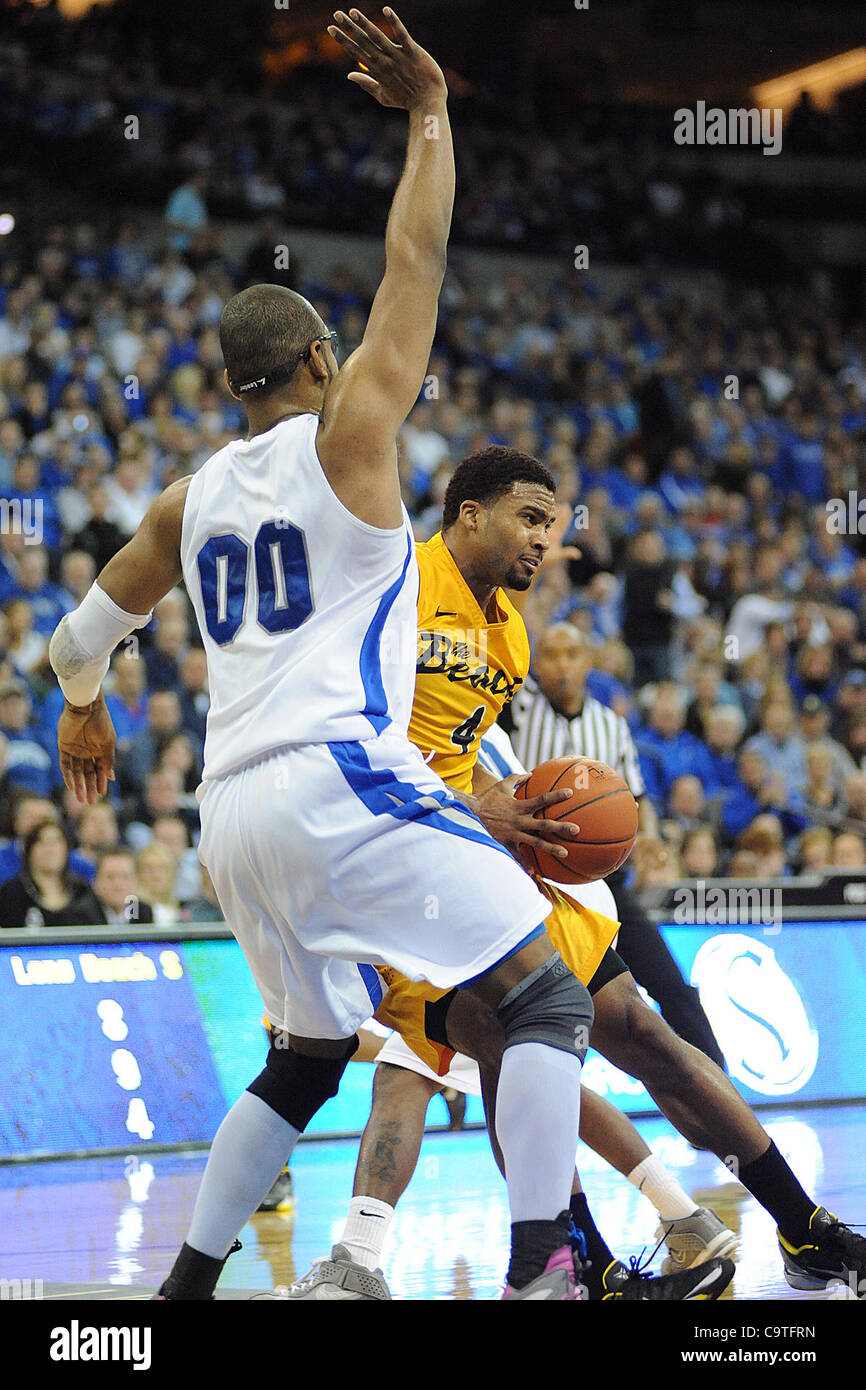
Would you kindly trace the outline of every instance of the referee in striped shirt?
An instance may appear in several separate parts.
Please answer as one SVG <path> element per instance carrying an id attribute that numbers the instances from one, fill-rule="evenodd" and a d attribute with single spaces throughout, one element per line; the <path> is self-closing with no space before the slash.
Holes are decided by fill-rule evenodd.
<path id="1" fill-rule="evenodd" d="M 582 632 L 564 622 L 547 628 L 538 641 L 533 665 L 535 680 L 530 676 L 503 712 L 502 723 L 511 736 L 516 756 L 528 770 L 547 760 L 572 755 L 586 756 L 607 764 L 622 776 L 638 802 L 640 831 L 649 835 L 657 834 L 656 812 L 646 791 L 635 746 L 625 719 L 586 693 L 586 680 L 592 665 L 592 648 Z M 607 879 L 616 899 L 621 928 L 616 948 L 636 980 L 659 1005 L 663 1017 L 681 1037 L 704 1052 L 724 1070 L 725 1062 L 696 992 L 686 982 L 658 930 L 626 884 L 626 869 L 620 869 Z"/>

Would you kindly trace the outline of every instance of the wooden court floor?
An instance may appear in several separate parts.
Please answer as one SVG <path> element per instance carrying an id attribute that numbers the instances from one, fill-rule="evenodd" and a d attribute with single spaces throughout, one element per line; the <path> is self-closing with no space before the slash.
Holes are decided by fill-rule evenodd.
<path id="1" fill-rule="evenodd" d="M 139 1299 L 148 1297 L 168 1270 L 183 1239 L 205 1159 L 195 1153 L 0 1166 L 0 1279 L 47 1298 Z M 416 1174 L 396 1212 L 383 1266 L 395 1299 L 495 1299 L 500 1293 L 507 1260 L 508 1217 L 505 1187 L 495 1168 L 483 1131 L 427 1135 Z M 352 1184 L 356 1141 L 303 1143 L 292 1160 L 296 1204 L 293 1213 L 256 1215 L 241 1234 L 244 1249 L 229 1260 L 222 1282 L 239 1296 L 289 1285 L 338 1239 Z M 782 1275 L 772 1220 L 713 1156 L 694 1151 L 660 1119 L 638 1122 L 645 1139 L 699 1201 L 714 1207 L 739 1237 L 737 1274 L 727 1298 L 811 1300 L 812 1296 L 790 1290 Z M 768 1113 L 765 1126 L 808 1190 L 845 1222 L 866 1225 L 866 1105 Z M 611 1247 L 622 1260 L 652 1249 L 656 1215 L 646 1200 L 591 1152 L 581 1149 L 581 1172 L 595 1218 Z"/>

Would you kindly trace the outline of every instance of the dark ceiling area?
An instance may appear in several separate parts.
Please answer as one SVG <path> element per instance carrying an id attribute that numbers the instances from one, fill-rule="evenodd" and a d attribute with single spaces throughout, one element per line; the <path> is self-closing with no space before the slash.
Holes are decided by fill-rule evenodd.
<path id="1" fill-rule="evenodd" d="M 454 74 L 507 95 L 508 84 L 530 77 L 534 84 L 545 82 L 572 100 L 608 100 L 669 105 L 684 100 L 737 98 L 756 84 L 866 43 L 866 3 L 862 0 L 828 0 L 799 4 L 792 0 L 577 0 L 520 0 L 401 0 L 398 11 L 415 36 Z M 221 49 L 216 66 L 233 68 L 238 85 L 248 87 L 269 72 L 344 60 L 325 32 L 334 7 L 315 0 L 209 0 L 206 7 L 169 0 L 117 0 L 97 7 L 75 27 L 85 49 L 92 34 L 108 25 L 122 28 L 128 49 L 186 56 L 192 83 L 203 80 L 203 57 Z M 26 0 L 0 9 L 0 36 L 11 29 L 44 46 L 56 25 L 52 4 L 33 9 Z M 382 22 L 381 5 L 367 7 L 369 16 Z"/>
<path id="2" fill-rule="evenodd" d="M 503 60 L 542 69 L 556 82 L 603 81 L 615 98 L 664 103 L 679 99 L 736 97 L 758 83 L 866 43 L 866 6 L 859 0 L 831 0 L 827 3 L 794 4 L 786 0 L 594 0 L 581 10 L 567 0 L 535 0 L 534 4 L 480 0 L 403 0 L 399 12 L 418 37 L 460 73 L 472 76 L 495 70 Z M 321 35 L 334 6 L 314 3 L 281 11 L 271 26 L 271 43 Z"/>

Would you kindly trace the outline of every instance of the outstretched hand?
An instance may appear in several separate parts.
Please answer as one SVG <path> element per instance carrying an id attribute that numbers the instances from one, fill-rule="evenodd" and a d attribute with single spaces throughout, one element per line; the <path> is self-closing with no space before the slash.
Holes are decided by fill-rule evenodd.
<path id="1" fill-rule="evenodd" d="M 433 97 L 447 97 L 447 89 L 443 73 L 431 56 L 413 40 L 393 10 L 387 7 L 382 11 L 394 30 L 396 41 L 390 39 L 357 9 L 334 12 L 334 25 L 328 26 L 328 32 L 363 71 L 349 73 L 349 80 L 366 90 L 383 106 L 410 110 L 425 109 Z"/>

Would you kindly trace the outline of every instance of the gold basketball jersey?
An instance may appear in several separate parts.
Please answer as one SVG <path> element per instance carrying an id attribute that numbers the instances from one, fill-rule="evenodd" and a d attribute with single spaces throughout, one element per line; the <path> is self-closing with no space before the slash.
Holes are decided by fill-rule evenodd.
<path id="1" fill-rule="evenodd" d="M 488 621 L 448 549 L 440 533 L 417 547 L 420 581 L 418 608 L 418 648 L 416 686 L 409 736 L 429 760 L 434 771 L 457 790 L 471 792 L 472 774 L 481 738 L 522 684 L 529 668 L 529 644 L 524 621 L 501 588 L 495 592 L 493 617 Z"/>

